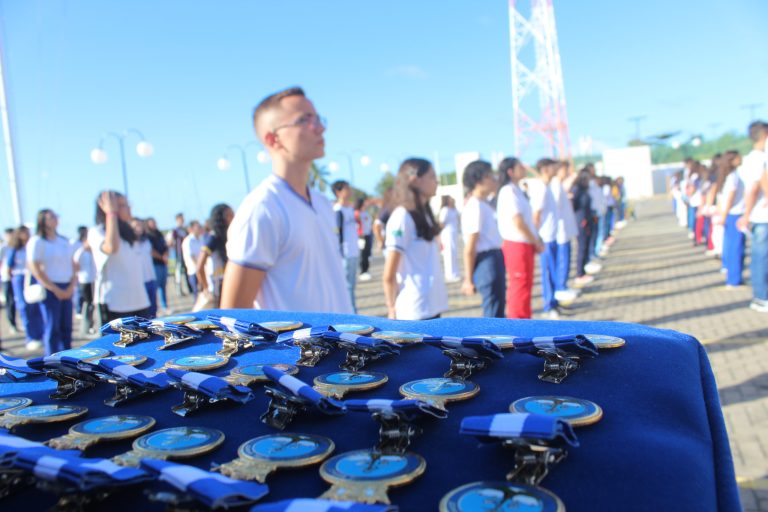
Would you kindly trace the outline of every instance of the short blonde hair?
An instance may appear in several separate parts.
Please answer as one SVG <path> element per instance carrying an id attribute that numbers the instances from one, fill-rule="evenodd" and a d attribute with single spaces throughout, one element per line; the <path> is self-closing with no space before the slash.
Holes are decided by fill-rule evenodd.
<path id="1" fill-rule="evenodd" d="M 301 87 L 291 87 L 272 94 L 263 99 L 253 110 L 253 124 L 258 136 L 261 136 L 258 132 L 258 123 L 264 114 L 279 107 L 283 98 L 294 96 L 298 96 L 307 97 Z"/>

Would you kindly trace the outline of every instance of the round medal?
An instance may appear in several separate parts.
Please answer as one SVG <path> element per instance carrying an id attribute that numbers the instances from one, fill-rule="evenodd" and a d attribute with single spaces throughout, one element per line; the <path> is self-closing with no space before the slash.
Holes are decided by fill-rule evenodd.
<path id="1" fill-rule="evenodd" d="M 479 391 L 479 386 L 473 382 L 441 377 L 422 379 L 408 382 L 402 385 L 399 390 L 400 394 L 407 398 L 419 399 L 434 403 L 438 406 L 444 408 L 446 402 L 466 400 L 476 395 Z"/>
<path id="2" fill-rule="evenodd" d="M 152 319 L 156 322 L 161 322 L 173 324 L 186 324 L 197 320 L 195 316 L 189 315 L 174 315 Z"/>
<path id="3" fill-rule="evenodd" d="M 70 433 L 75 434 L 89 436 L 96 436 L 102 439 L 121 439 L 138 435 L 152 428 L 156 423 L 154 419 L 148 416 L 128 415 L 114 415 L 105 417 L 91 419 L 78 423 L 70 428 Z"/>
<path id="4" fill-rule="evenodd" d="M 426 462 L 420 455 L 410 452 L 402 454 L 385 454 L 368 450 L 358 450 L 337 455 L 326 461 L 320 468 L 321 477 L 328 482 L 334 484 L 341 484 L 358 482 L 366 484 L 370 483 L 388 486 L 396 486 L 405 484 L 410 482 L 422 474 L 426 467 Z"/>
<path id="5" fill-rule="evenodd" d="M 108 360 L 112 360 L 120 362 L 127 365 L 134 366 L 138 366 L 142 364 L 148 360 L 147 356 L 131 354 L 127 354 L 123 355 L 116 355 L 103 358 L 103 359 Z"/>
<path id="6" fill-rule="evenodd" d="M 263 368 L 266 366 L 270 366 L 287 374 L 292 375 L 296 374 L 299 370 L 296 366 L 288 364 L 250 364 L 252 365 L 239 366 L 233 369 L 230 373 L 230 375 L 248 377 L 251 382 L 268 381 L 269 379 L 264 373 Z"/>
<path id="7" fill-rule="evenodd" d="M 30 399 L 25 397 L 0 397 L 0 415 L 14 411 L 30 405 L 34 402 Z"/>
<path id="8" fill-rule="evenodd" d="M 67 405 L 48 404 L 44 405 L 32 405 L 7 413 L 5 417 L 12 417 L 22 420 L 26 423 L 44 423 L 64 421 L 76 418 L 87 413 L 87 407 L 74 405 Z"/>
<path id="9" fill-rule="evenodd" d="M 348 392 L 360 391 L 364 391 L 376 388 L 385 384 L 388 380 L 388 376 L 382 373 L 365 371 L 354 372 L 348 371 L 339 371 L 321 375 L 314 378 L 314 384 L 316 389 L 322 393 L 339 398 Z"/>
<path id="10" fill-rule="evenodd" d="M 374 331 L 374 327 L 370 325 L 364 324 L 335 324 L 331 326 L 338 332 L 343 333 L 348 333 L 362 335 L 368 335 Z"/>
<path id="11" fill-rule="evenodd" d="M 165 367 L 191 371 L 205 371 L 215 369 L 224 366 L 229 362 L 229 358 L 217 355 L 203 355 L 199 356 L 186 356 L 170 360 L 165 363 Z"/>
<path id="12" fill-rule="evenodd" d="M 186 326 L 199 331 L 218 329 L 221 327 L 207 320 L 196 320 L 185 324 Z"/>
<path id="13" fill-rule="evenodd" d="M 133 444 L 133 449 L 142 453 L 143 457 L 174 458 L 182 458 L 191 457 L 209 452 L 219 446 L 224 441 L 225 437 L 221 431 L 203 427 L 172 427 L 147 434 L 135 440 Z"/>
<path id="14" fill-rule="evenodd" d="M 70 349 L 51 354 L 55 356 L 61 357 L 65 356 L 74 358 L 89 362 L 104 358 L 113 354 L 108 350 L 100 348 L 88 348 L 80 347 L 82 348 Z"/>
<path id="15" fill-rule="evenodd" d="M 514 348 L 513 342 L 516 337 L 511 335 L 476 335 L 470 337 L 475 338 L 479 338 L 486 339 L 491 342 L 495 344 L 499 349 L 503 350 L 510 349 Z"/>
<path id="16" fill-rule="evenodd" d="M 446 494 L 442 499 L 439 506 L 440 512 L 478 512 L 490 510 L 502 512 L 507 511 L 554 512 L 565 512 L 564 504 L 556 495 L 542 488 L 523 484 L 504 482 L 474 482 L 457 488 Z"/>
<path id="17" fill-rule="evenodd" d="M 429 336 L 426 334 L 414 333 L 410 332 L 390 331 L 378 331 L 371 334 L 372 337 L 386 340 L 401 345 L 407 345 L 421 342 L 424 337 Z"/>
<path id="18" fill-rule="evenodd" d="M 293 330 L 297 329 L 303 325 L 303 322 L 297 321 L 279 321 L 259 322 L 259 325 L 265 328 L 279 333 L 281 332 Z"/>
<path id="19" fill-rule="evenodd" d="M 584 336 L 590 341 L 599 349 L 608 349 L 621 347 L 625 345 L 627 341 L 622 338 L 607 335 L 591 334 L 585 334 Z"/>
<path id="20" fill-rule="evenodd" d="M 573 427 L 594 424 L 602 418 L 603 412 L 600 406 L 588 400 L 577 398 L 561 396 L 533 396 L 517 400 L 510 405 L 510 412 L 539 414 L 556 417 L 568 421 Z"/>
<path id="21" fill-rule="evenodd" d="M 262 436 L 243 443 L 238 450 L 238 455 L 244 458 L 278 463 L 280 467 L 300 467 L 320 462 L 333 452 L 335 446 L 332 440 L 326 437 L 306 434 L 281 433 Z"/>

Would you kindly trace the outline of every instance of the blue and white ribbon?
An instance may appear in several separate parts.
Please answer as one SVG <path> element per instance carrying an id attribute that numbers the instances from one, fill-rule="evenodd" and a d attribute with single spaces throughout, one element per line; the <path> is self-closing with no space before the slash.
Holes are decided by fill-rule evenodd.
<path id="1" fill-rule="evenodd" d="M 153 320 L 145 327 L 149 330 L 156 334 L 163 334 L 158 331 L 164 331 L 173 333 L 175 337 L 179 338 L 194 339 L 202 338 L 202 333 L 187 326 L 182 324 L 176 324 L 164 322 L 157 320 Z"/>
<path id="2" fill-rule="evenodd" d="M 109 374 L 134 386 L 156 390 L 162 390 L 170 388 L 171 382 L 168 376 L 163 373 L 151 371 L 141 370 L 116 360 L 102 359 L 98 363 L 99 368 L 105 371 Z"/>
<path id="3" fill-rule="evenodd" d="M 0 353 L 0 368 L 2 368 L 16 372 L 19 372 L 27 374 L 40 374 L 40 371 L 30 367 L 27 360 L 10 356 Z"/>
<path id="4" fill-rule="evenodd" d="M 130 485 L 150 480 L 152 476 L 140 469 L 120 466 L 106 459 L 72 457 L 57 451 L 53 454 L 36 448 L 32 448 L 19 451 L 11 464 L 12 468 L 28 471 L 41 479 L 72 485 L 83 491 L 87 491 L 99 488 L 123 485 Z"/>
<path id="5" fill-rule="evenodd" d="M 597 347 L 588 339 L 582 335 L 563 335 L 559 336 L 526 338 L 515 337 L 512 342 L 515 350 L 524 353 L 535 355 L 540 351 L 552 351 L 559 350 L 573 354 L 571 355 L 586 357 L 594 357 L 598 355 Z"/>
<path id="6" fill-rule="evenodd" d="M 228 332 L 250 336 L 260 336 L 268 340 L 274 340 L 279 336 L 276 332 L 263 327 L 259 324 L 224 316 L 214 315 L 212 314 L 207 316 L 207 320 L 215 324 Z"/>
<path id="7" fill-rule="evenodd" d="M 346 408 L 343 402 L 322 395 L 310 386 L 300 380 L 270 366 L 266 366 L 262 369 L 265 375 L 295 396 L 302 398 L 314 405 L 317 409 L 326 414 L 333 415 L 345 414 Z"/>
<path id="8" fill-rule="evenodd" d="M 387 340 L 349 333 L 342 333 L 334 331 L 326 331 L 323 336 L 324 339 L 333 341 L 343 347 L 347 344 L 350 344 L 362 348 L 376 351 L 381 353 L 390 354 L 399 354 L 399 345 Z"/>
<path id="9" fill-rule="evenodd" d="M 448 336 L 434 337 L 436 336 L 428 336 L 423 338 L 422 342 L 441 350 L 453 350 L 467 357 L 474 359 L 480 358 L 489 359 L 500 359 L 504 357 L 500 348 L 495 344 L 488 340 L 481 337 L 469 337 L 465 338 Z"/>
<path id="10" fill-rule="evenodd" d="M 494 441 L 515 438 L 522 438 L 546 441 L 554 441 L 561 440 L 573 446 L 578 446 L 579 443 L 571 425 L 565 420 L 546 415 L 519 413 L 506 413 L 484 416 L 471 416 L 463 418 L 460 427 L 460 434 L 475 436 L 484 441 Z"/>
<path id="11" fill-rule="evenodd" d="M 136 316 L 131 316 L 129 317 L 119 318 L 111 321 L 103 325 L 100 329 L 101 335 L 114 334 L 119 334 L 122 329 L 126 329 L 140 331 L 144 330 L 149 321 L 148 319 Z"/>
<path id="12" fill-rule="evenodd" d="M 256 502 L 268 493 L 268 486 L 259 483 L 232 479 L 220 474 L 207 471 L 192 466 L 154 459 L 141 459 L 141 468 L 156 476 L 159 480 L 184 493 L 188 493 L 208 507 L 215 509 L 241 506 Z"/>
<path id="13" fill-rule="evenodd" d="M 260 504 L 251 508 L 249 512 L 398 512 L 398 506 L 384 504 L 369 504 L 347 501 L 336 501 L 320 499 L 306 498 L 295 498 L 276 502 Z"/>
<path id="14" fill-rule="evenodd" d="M 98 371 L 98 367 L 96 363 L 82 360 L 83 359 L 65 355 L 57 355 L 53 354 L 47 356 L 31 359 L 28 363 L 30 367 L 40 370 L 51 369 L 71 369 L 88 373 L 93 373 Z"/>
<path id="15" fill-rule="evenodd" d="M 381 413 L 388 416 L 400 416 L 410 422 L 420 416 L 430 415 L 441 419 L 447 417 L 448 413 L 444 410 L 433 406 L 426 402 L 421 400 L 411 399 L 393 400 L 381 399 L 353 399 L 344 401 L 345 406 L 351 411 L 360 412 Z"/>
<path id="16" fill-rule="evenodd" d="M 188 371 L 172 368 L 168 368 L 165 373 L 173 381 L 177 382 L 184 388 L 195 390 L 217 400 L 226 398 L 241 403 L 246 403 L 254 399 L 255 397 L 251 389 L 245 386 L 233 385 L 229 383 L 222 378 L 192 371 Z"/>
<path id="17" fill-rule="evenodd" d="M 80 452 L 76 450 L 56 450 L 46 446 L 41 443 L 36 442 L 4 432 L 0 431 L 0 467 L 6 468 L 10 467 L 18 452 L 22 450 L 36 449 L 41 453 L 45 453 L 52 455 L 78 456 Z"/>
<path id="18" fill-rule="evenodd" d="M 311 341 L 319 341 L 325 339 L 327 332 L 335 332 L 335 329 L 329 325 L 321 326 L 310 327 L 282 333 L 277 336 L 277 343 L 294 345 L 296 342 Z"/>

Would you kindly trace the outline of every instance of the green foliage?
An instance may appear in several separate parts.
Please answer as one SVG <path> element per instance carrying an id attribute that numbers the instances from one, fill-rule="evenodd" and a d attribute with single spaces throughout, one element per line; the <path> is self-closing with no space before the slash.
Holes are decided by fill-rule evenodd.
<path id="1" fill-rule="evenodd" d="M 317 189 L 321 192 L 325 192 L 329 188 L 329 184 L 328 180 L 329 174 L 325 167 L 318 167 L 313 161 L 310 171 L 309 182 L 309 186 Z"/>
<path id="2" fill-rule="evenodd" d="M 453 185 L 457 183 L 457 176 L 456 171 L 452 171 L 452 172 L 440 174 L 438 178 L 440 185 Z"/>
<path id="3" fill-rule="evenodd" d="M 375 186 L 375 190 L 378 197 L 382 197 L 386 191 L 394 186 L 395 176 L 390 172 L 386 172 Z"/>
<path id="4" fill-rule="evenodd" d="M 715 139 L 707 140 L 700 136 L 702 143 L 697 147 L 693 146 L 690 141 L 683 144 L 678 148 L 674 148 L 666 145 L 657 145 L 652 148 L 652 162 L 655 164 L 679 162 L 689 157 L 699 160 L 709 159 L 714 155 L 718 153 L 723 153 L 729 150 L 737 150 L 743 155 L 747 153 L 751 150 L 752 145 L 748 137 L 739 135 L 733 132 L 728 132 Z"/>

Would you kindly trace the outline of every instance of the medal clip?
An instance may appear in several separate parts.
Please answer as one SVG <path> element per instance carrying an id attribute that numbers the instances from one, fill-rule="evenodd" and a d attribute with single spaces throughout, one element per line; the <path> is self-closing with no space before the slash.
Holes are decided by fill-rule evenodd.
<path id="1" fill-rule="evenodd" d="M 561 383 L 567 376 L 580 368 L 580 362 L 579 357 L 562 350 L 556 348 L 552 349 L 542 350 L 538 352 L 539 357 L 545 358 L 543 372 L 538 375 L 539 379 L 543 381 L 557 384 Z"/>
<path id="2" fill-rule="evenodd" d="M 172 382 L 173 386 L 184 391 L 183 402 L 172 407 L 172 411 L 178 415 L 184 417 L 204 407 L 221 401 L 230 400 L 242 403 L 250 402 L 254 397 L 250 389 L 242 386 L 234 386 L 222 378 L 191 371 L 186 371 L 168 367 L 166 374 Z"/>
<path id="3" fill-rule="evenodd" d="M 313 339 L 296 341 L 295 344 L 300 348 L 300 357 L 296 364 L 300 366 L 313 367 L 324 357 L 329 353 L 332 347 L 328 343 L 321 340 Z"/>
<path id="4" fill-rule="evenodd" d="M 162 503 L 166 506 L 165 510 L 168 512 L 196 512 L 209 509 L 206 507 L 190 494 L 177 491 L 163 490 L 165 491 L 155 491 L 145 490 L 144 494 L 149 501 Z"/>
<path id="5" fill-rule="evenodd" d="M 213 331 L 214 335 L 222 339 L 222 348 L 216 352 L 216 354 L 223 357 L 230 358 L 239 351 L 254 347 L 257 343 L 257 341 L 262 341 L 263 338 L 256 336 L 252 336 L 220 330 Z"/>
<path id="6" fill-rule="evenodd" d="M 469 379 L 473 371 L 485 369 L 488 365 L 486 360 L 479 358 L 473 358 L 452 349 L 444 349 L 443 354 L 449 357 L 451 361 L 449 370 L 444 375 L 444 377 L 458 379 L 464 381 Z"/>
<path id="7" fill-rule="evenodd" d="M 592 358 L 598 355 L 596 346 L 586 337 L 582 335 L 562 335 L 564 336 L 524 338 L 514 338 L 513 343 L 515 351 L 540 357 L 545 360 L 543 370 L 538 379 L 548 382 L 559 384 L 570 374 L 576 371 L 580 366 L 582 358 L 588 357 Z"/>
<path id="8" fill-rule="evenodd" d="M 211 398 L 201 392 L 190 389 L 184 389 L 184 394 L 182 403 L 171 407 L 172 412 L 180 416 L 184 417 L 208 405 L 220 401 Z"/>
<path id="9" fill-rule="evenodd" d="M 443 377 L 465 381 L 468 380 L 473 371 L 481 370 L 487 367 L 493 359 L 502 359 L 503 355 L 500 349 L 492 342 L 483 338 L 465 338 L 444 336 L 442 337 L 425 337 L 422 341 L 430 346 L 440 349 L 451 361 L 449 370 L 445 373 Z"/>
<path id="10" fill-rule="evenodd" d="M 270 366 L 265 366 L 263 370 L 265 374 L 274 383 L 265 387 L 265 392 L 270 398 L 268 409 L 261 417 L 261 421 L 275 428 L 282 430 L 289 424 L 298 413 L 311 409 L 330 415 L 339 415 L 347 412 L 344 403 L 324 396 L 302 381 Z"/>
<path id="11" fill-rule="evenodd" d="M 60 369 L 46 371 L 47 377 L 57 382 L 57 390 L 48 396 L 52 399 L 64 400 L 69 398 L 78 393 L 94 387 L 100 380 L 91 374 L 67 368 L 66 370 Z"/>
<path id="12" fill-rule="evenodd" d="M 200 333 L 184 325 L 165 323 L 153 323 L 148 326 L 148 331 L 164 338 L 164 344 L 158 347 L 157 350 L 163 350 L 178 344 L 197 339 L 201 337 Z"/>
<path id="13" fill-rule="evenodd" d="M 373 419 L 379 423 L 379 442 L 374 449 L 385 454 L 403 454 L 411 443 L 411 439 L 421 434 L 423 430 L 418 426 L 411 423 L 403 415 L 397 414 L 387 414 L 380 412 L 376 412 L 372 414 Z"/>
<path id="14" fill-rule="evenodd" d="M 388 355 L 395 354 L 399 354 L 399 347 L 395 344 L 386 340 L 363 336 L 351 333 L 342 333 L 330 331 L 325 334 L 327 338 L 334 341 L 341 348 L 345 349 L 347 352 L 345 360 L 340 366 L 341 369 L 353 372 L 358 372 L 362 370 L 368 362 L 376 360 Z"/>
<path id="15" fill-rule="evenodd" d="M 505 447 L 514 451 L 514 467 L 506 476 L 507 480 L 514 483 L 523 483 L 536 486 L 546 477 L 551 466 L 556 465 L 567 456 L 567 452 L 563 447 L 551 446 L 548 442 L 537 441 L 521 438 L 504 440 L 502 444 Z"/>
<path id="16" fill-rule="evenodd" d="M 134 385 L 126 381 L 116 381 L 115 394 L 110 398 L 105 400 L 104 404 L 110 407 L 115 407 L 129 401 L 155 392 L 156 390 Z"/>
<path id="17" fill-rule="evenodd" d="M 267 385 L 265 388 L 265 392 L 270 399 L 267 411 L 260 416 L 260 420 L 270 426 L 279 430 L 284 430 L 297 414 L 307 410 L 307 400 L 302 398 L 285 392 L 279 388 Z"/>
<path id="18" fill-rule="evenodd" d="M 327 355 L 334 347 L 333 342 L 327 339 L 329 333 L 335 333 L 333 326 L 317 326 L 305 328 L 290 332 L 285 332 L 278 335 L 276 340 L 278 345 L 294 345 L 300 347 L 300 357 L 296 364 L 300 366 L 313 367 L 318 363 L 321 358 Z"/>
<path id="19" fill-rule="evenodd" d="M 132 329 L 122 326 L 115 329 L 119 332 L 120 336 L 119 340 L 113 343 L 113 345 L 124 348 L 138 341 L 144 340 L 150 337 L 150 333 L 144 330 Z"/>

